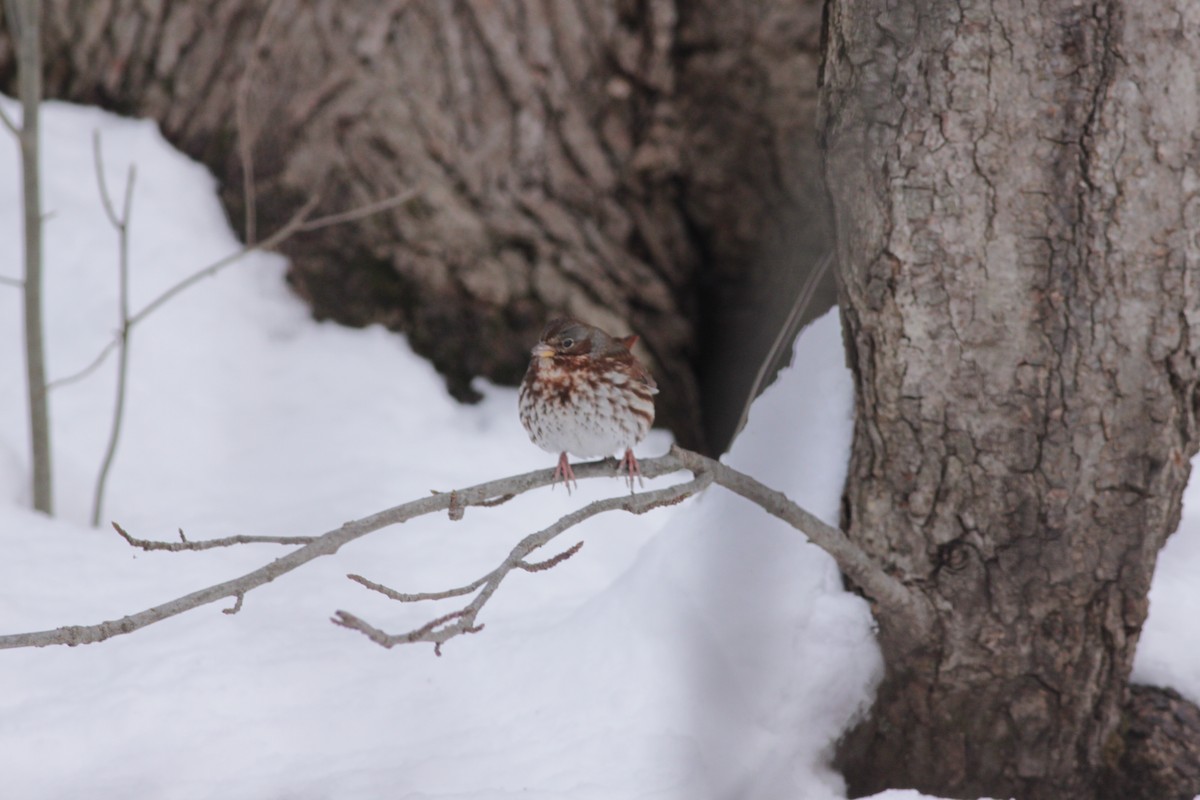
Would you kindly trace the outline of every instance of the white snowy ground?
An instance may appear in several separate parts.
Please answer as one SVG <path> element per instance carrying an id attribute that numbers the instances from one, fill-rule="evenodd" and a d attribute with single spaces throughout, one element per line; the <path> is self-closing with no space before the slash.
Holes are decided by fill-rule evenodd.
<path id="1" fill-rule="evenodd" d="M 518 538 L 591 499 L 623 491 L 618 480 L 585 482 L 575 496 L 543 489 L 495 509 L 471 509 L 461 523 L 430 517 L 380 531 L 251 593 L 235 617 L 212 605 L 96 646 L 0 651 L 0 768 L 6 798 L 449 799 L 816 800 L 845 797 L 841 778 L 824 766 L 829 744 L 869 698 L 880 667 L 865 603 L 843 592 L 832 561 L 792 530 L 722 490 L 651 515 L 600 517 L 562 537 L 563 546 L 585 540 L 581 553 L 548 573 L 512 575 L 484 612 L 485 632 L 448 642 L 440 659 L 426 645 L 386 650 L 328 621 L 332 611 L 346 608 L 389 630 L 409 629 L 453 607 L 401 607 L 344 579 L 354 571 L 403 591 L 433 590 L 467 582 L 495 565 Z M 233 534 L 315 534 L 400 502 L 554 463 L 528 441 L 517 420 L 514 391 L 480 384 L 486 400 L 473 408 L 454 404 L 431 368 L 392 333 L 315 324 L 284 286 L 281 258 L 253 256 L 172 301 L 134 332 L 128 414 L 104 515 L 143 537 L 172 539 L 181 526 L 192 539 Z M 114 390 L 114 363 L 52 395 L 58 518 L 28 512 L 28 459 L 18 291 L 0 285 L 0 634 L 109 620 L 248 571 L 284 552 L 264 545 L 199 553 L 149 554 L 131 549 L 108 528 L 87 526 L 92 487 L 108 431 Z M 46 296 L 50 376 L 67 375 L 88 363 L 116 326 L 116 239 L 102 212 L 93 176 L 91 135 L 101 129 L 110 184 L 119 195 L 127 164 L 138 168 L 132 227 L 133 309 L 139 309 L 165 287 L 238 247 L 217 204 L 212 177 L 166 145 L 152 124 L 50 102 L 43 115 L 47 269 Z M 843 366 L 836 317 L 827 315 L 796 345 L 793 367 L 761 398 L 727 462 L 767 481 L 827 520 L 834 522 L 851 429 L 851 385 Z M 1172 686 L 1200 702 L 1200 631 L 1191 621 L 1200 598 L 1200 516 L 1186 515 L 1162 557 L 1135 677 Z M 12 137 L 0 136 L 0 275 L 17 276 L 20 266 L 17 157 Z M 645 456 L 664 452 L 670 440 L 656 433 L 640 449 Z M 880 798 L 919 798 L 918 793 L 893 791 Z"/>

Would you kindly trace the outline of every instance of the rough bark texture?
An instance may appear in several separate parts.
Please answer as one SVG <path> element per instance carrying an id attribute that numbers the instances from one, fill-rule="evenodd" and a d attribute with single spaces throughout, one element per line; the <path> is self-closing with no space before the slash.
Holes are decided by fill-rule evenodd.
<path id="1" fill-rule="evenodd" d="M 863 0 L 831 0 L 822 98 L 848 349 L 857 384 L 857 421 L 844 506 L 847 533 L 931 602 L 941 629 L 927 642 L 913 643 L 885 614 L 878 620 L 887 668 L 871 717 L 843 741 L 838 759 L 856 796 L 899 785 L 951 797 L 1092 798 L 1123 752 L 1121 718 L 1156 554 L 1177 523 L 1196 438 L 1200 344 L 1200 74 L 1200 5 L 1166 0 L 931 2 L 883 6 Z"/>
<path id="2" fill-rule="evenodd" d="M 616 333 L 639 332 L 660 385 L 659 416 L 689 446 L 724 446 L 755 371 L 807 268 L 828 245 L 814 130 L 819 3 L 770 0 L 677 4 L 672 0 L 307 0 L 299 1 L 229 0 L 73 2 L 50 0 L 47 5 L 47 93 L 158 119 L 170 141 L 212 167 L 235 225 L 243 226 L 245 193 L 236 114 L 242 89 L 260 235 L 273 229 L 314 192 L 322 193 L 321 212 L 332 212 L 422 185 L 423 194 L 402 207 L 354 225 L 326 228 L 292 240 L 282 250 L 292 259 L 291 282 L 319 316 L 358 326 L 378 322 L 408 334 L 415 350 L 431 358 L 456 396 L 469 400 L 475 375 L 514 385 L 521 378 L 535 336 L 549 314 L 566 311 Z M 7 75 L 12 53 L 0 39 L 0 79 Z"/>
<path id="3" fill-rule="evenodd" d="M 1143 686 L 1132 686 L 1122 725 L 1123 748 L 1111 779 L 1102 784 L 1097 800 L 1193 800 L 1200 785 L 1200 741 L 1195 734 L 1200 728 L 1200 708 L 1184 699 L 1175 691 Z"/>

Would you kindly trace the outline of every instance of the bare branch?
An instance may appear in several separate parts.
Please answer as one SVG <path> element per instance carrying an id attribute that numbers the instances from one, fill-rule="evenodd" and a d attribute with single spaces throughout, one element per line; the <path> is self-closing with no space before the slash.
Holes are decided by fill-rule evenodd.
<path id="1" fill-rule="evenodd" d="M 756 480 L 719 462 L 680 448 L 672 448 L 672 454 L 689 470 L 707 470 L 712 472 L 715 482 L 741 496 L 805 534 L 810 541 L 832 556 L 842 572 L 875 602 L 888 608 L 898 615 L 906 615 L 919 630 L 927 630 L 931 624 L 931 609 L 924 605 L 919 594 L 911 591 L 900 581 L 888 573 L 839 529 L 826 524 L 782 494 L 765 486 Z"/>
<path id="2" fill-rule="evenodd" d="M 120 326 L 117 341 L 119 352 L 115 402 L 109 439 L 95 485 L 91 521 L 93 527 L 98 526 L 102 510 L 106 483 L 118 446 L 123 419 L 127 389 L 130 338 L 129 297 L 129 228 L 131 220 L 133 191 L 136 179 L 136 165 L 129 166 L 121 214 L 116 213 L 107 185 L 102 156 L 100 130 L 93 131 L 93 152 L 97 182 L 106 215 L 118 234 L 119 244 L 118 266 L 119 276 L 119 302 Z"/>
<path id="3" fill-rule="evenodd" d="M 93 130 L 93 162 L 97 184 L 104 211 L 111 225 L 119 231 L 125 225 L 124 218 L 117 215 L 107 184 L 102 155 L 101 131 L 97 128 Z M 131 194 L 131 187 L 127 182 L 126 191 L 126 199 Z M 131 179 L 133 168 L 131 166 Z"/>
<path id="4" fill-rule="evenodd" d="M 321 200 L 318 195 L 311 196 L 286 224 L 268 238 L 252 245 L 248 245 L 229 255 L 198 270 L 169 288 L 128 319 L 130 329 L 171 299 L 194 284 L 217 273 L 253 252 L 274 249 L 298 232 L 304 232 L 331 225 L 357 220 L 404 203 L 419 195 L 425 189 L 422 185 L 388 198 L 351 210 L 308 220 L 308 217 Z M 94 372 L 121 343 L 119 330 L 117 335 L 102 348 L 88 365 L 76 372 L 49 382 L 46 390 L 53 389 L 79 381 Z M 0 283 L 12 280 L 0 278 Z"/>
<path id="5" fill-rule="evenodd" d="M 280 229 L 263 241 L 253 244 L 249 244 L 237 251 L 197 271 L 166 290 L 130 318 L 130 325 L 136 324 L 177 295 L 199 281 L 214 275 L 252 252 L 271 249 L 301 230 L 306 219 L 320 201 L 319 195 L 313 195 L 305 203 Z"/>
<path id="6" fill-rule="evenodd" d="M 342 546 L 377 530 L 421 516 L 446 511 L 449 505 L 449 493 L 441 493 L 405 503 L 345 524 L 338 528 L 316 537 L 312 541 L 261 567 L 236 578 L 201 589 L 121 618 L 85 626 L 67 626 L 43 631 L 0 635 L 0 649 L 89 644 L 130 633 L 160 621 L 226 598 L 235 598 L 295 570 L 313 560 L 336 553 Z M 456 492 L 463 506 L 477 506 L 507 494 L 518 494 L 552 484 L 553 470 L 542 469 L 481 484 Z M 642 472 L 650 478 L 678 471 L 681 465 L 672 455 L 641 462 Z M 578 479 L 614 477 L 612 461 L 594 461 L 574 467 Z"/>
<path id="7" fill-rule="evenodd" d="M 93 361 L 77 372 L 49 382 L 47 386 L 47 391 L 82 380 L 96 370 L 106 359 L 109 354 L 119 346 L 120 340 L 119 335 L 108 342 L 97 354 Z"/>
<path id="8" fill-rule="evenodd" d="M 140 311 L 128 318 L 127 325 L 131 329 L 159 307 L 192 285 L 207 277 L 211 277 L 223 269 L 235 263 L 253 251 L 271 249 L 299 231 L 303 222 L 319 202 L 319 196 L 313 196 L 299 209 L 287 223 L 268 239 L 252 246 L 247 246 L 193 273 L 166 290 Z M 79 381 L 93 372 L 104 362 L 108 355 L 121 345 L 121 330 L 117 335 L 101 349 L 93 360 L 81 370 L 50 382 L 46 389 L 52 389 Z"/>
<path id="9" fill-rule="evenodd" d="M 438 618 L 404 636 L 397 637 L 387 633 L 371 625 L 360 618 L 346 611 L 338 611 L 331 620 L 334 624 L 364 633 L 370 639 L 380 645 L 389 648 L 395 645 L 423 641 L 433 642 L 436 655 L 441 656 L 441 644 L 450 638 L 464 634 L 477 633 L 483 630 L 484 625 L 464 626 L 458 623 L 444 628 L 437 627 L 464 616 L 465 610 L 458 610 Z"/>
<path id="10" fill-rule="evenodd" d="M 300 226 L 301 231 L 308 232 L 330 226 L 358 220 L 404 204 L 423 193 L 425 188 L 422 184 L 394 195 L 347 211 L 315 218 Z"/>
<path id="11" fill-rule="evenodd" d="M 597 501 L 565 516 L 544 529 L 521 539 L 497 568 L 460 588 L 405 595 L 356 575 L 350 577 L 366 587 L 403 602 L 450 599 L 478 592 L 466 606 L 401 635 L 390 634 L 345 611 L 336 612 L 334 623 L 361 632 L 385 647 L 421 641 L 433 643 L 438 653 L 442 643 L 457 636 L 482 630 L 476 617 L 512 570 L 537 571 L 548 569 L 578 552 L 579 544 L 545 561 L 529 563 L 528 556 L 590 516 L 614 510 L 642 513 L 678 502 L 717 482 L 806 534 L 810 541 L 831 554 L 841 569 L 875 604 L 911 621 L 916 631 L 929 630 L 930 611 L 917 594 L 889 574 L 839 530 L 820 521 L 780 493 L 727 466 L 698 454 L 675 447 L 666 456 L 640 461 L 641 472 L 650 479 L 685 469 L 693 473 L 694 479 L 662 489 Z M 93 643 L 121 635 L 224 598 L 234 598 L 237 610 L 239 597 L 318 558 L 336 553 L 343 545 L 382 528 L 450 508 L 452 493 L 439 492 L 346 524 L 307 541 L 292 552 L 242 576 L 191 593 L 122 618 L 87 626 L 68 626 L 46 631 L 0 635 L 0 649 L 61 644 L 73 645 Z M 461 507 L 494 505 L 498 499 L 553 484 L 554 471 L 545 469 L 492 481 L 453 492 L 454 503 Z M 195 549 L 272 540 L 267 537 L 239 537 L 190 543 L 182 536 L 178 548 L 146 542 L 148 549 Z M 573 466 L 578 480 L 615 477 L 613 461 L 597 461 Z M 144 544 L 115 526 L 131 545 Z"/>
<path id="12" fill-rule="evenodd" d="M 310 231 L 325 226 L 356 220 L 406 202 L 424 191 L 424 186 L 419 186 L 392 197 L 348 211 L 309 220 L 309 216 L 319 203 L 320 195 L 313 195 L 305 203 L 285 224 L 268 238 L 253 244 L 249 244 L 238 251 L 194 273 L 168 289 L 131 317 L 131 325 L 139 322 L 176 295 L 202 279 L 212 276 L 252 252 L 272 250 L 297 233 Z"/>
<path id="13" fill-rule="evenodd" d="M 488 575 L 464 586 L 441 591 L 424 593 L 401 593 L 356 574 L 349 574 L 347 577 L 369 589 L 380 593 L 396 601 L 409 603 L 447 599 L 468 594 L 476 590 L 486 582 Z"/>
<path id="14" fill-rule="evenodd" d="M 0 275 L 0 284 L 9 285 L 18 288 L 24 288 L 24 282 L 21 278 L 16 278 Z"/>
<path id="15" fill-rule="evenodd" d="M 548 527 L 525 537 L 513 547 L 506 559 L 495 569 L 468 585 L 443 592 L 408 595 L 395 592 L 361 578 L 355 578 L 358 582 L 401 602 L 441 599 L 468 594 L 478 588 L 480 592 L 466 606 L 451 614 L 403 634 L 388 634 L 346 611 L 338 611 L 332 619 L 335 624 L 362 632 L 378 644 L 388 648 L 398 645 L 420 642 L 433 643 L 439 656 L 441 644 L 457 636 L 478 631 L 483 626 L 476 624 L 477 616 L 507 576 L 516 569 L 532 572 L 546 570 L 565 560 L 580 549 L 582 542 L 541 563 L 531 564 L 526 560 L 529 555 L 569 529 L 589 518 L 608 511 L 623 510 L 639 514 L 664 505 L 673 505 L 705 489 L 712 481 L 711 471 L 698 471 L 692 480 L 666 488 L 629 496 L 620 496 L 597 501 L 564 516 Z"/>
<path id="16" fill-rule="evenodd" d="M 112 527 L 130 545 L 146 551 L 165 551 L 169 552 L 200 551 L 216 548 L 251 544 L 305 545 L 314 542 L 317 537 L 309 536 L 270 536 L 238 535 L 214 539 L 192 541 L 186 539 L 180 530 L 181 542 L 171 542 L 139 539 L 134 537 L 116 522 L 111 522 Z"/>

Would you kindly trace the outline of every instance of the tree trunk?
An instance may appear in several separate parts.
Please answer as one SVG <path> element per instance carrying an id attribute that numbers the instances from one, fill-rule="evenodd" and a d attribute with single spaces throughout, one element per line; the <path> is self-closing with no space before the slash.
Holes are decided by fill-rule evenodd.
<path id="1" fill-rule="evenodd" d="M 995 2 L 981 5 L 938 0 L 882 6 L 862 0 L 830 0 L 822 97 L 827 167 L 836 225 L 847 348 L 857 385 L 856 427 L 844 505 L 844 527 L 850 536 L 928 600 L 938 620 L 930 640 L 913 643 L 886 614 L 878 619 L 887 670 L 870 717 L 842 742 L 839 759 L 855 797 L 887 787 L 911 787 L 949 797 L 1093 798 L 1122 757 L 1122 711 L 1156 555 L 1179 521 L 1181 495 L 1197 445 L 1200 267 L 1200 160 L 1194 131 L 1200 129 L 1200 5 L 1159 0 Z"/>
<path id="2" fill-rule="evenodd" d="M 431 358 L 456 396 L 469 400 L 476 375 L 515 385 L 523 375 L 530 346 L 548 315 L 567 310 L 615 333 L 640 332 L 660 387 L 659 416 L 687 446 L 721 448 L 728 440 L 755 374 L 807 271 L 830 246 L 815 136 L 819 0 L 741 0 L 679 4 L 672 0 L 283 0 L 77 3 L 47 0 L 47 94 L 157 119 L 171 142 L 213 168 L 235 225 L 262 238 L 319 190 L 324 214 L 423 186 L 421 197 L 372 219 L 297 236 L 281 249 L 292 261 L 290 280 L 318 316 L 356 325 L 379 323 L 406 333 L 416 351 Z M 0 40 L 0 78 L 12 61 Z M 255 215 L 246 217 L 247 183 L 253 189 Z M 243 149 L 248 149 L 253 179 L 245 180 Z"/>

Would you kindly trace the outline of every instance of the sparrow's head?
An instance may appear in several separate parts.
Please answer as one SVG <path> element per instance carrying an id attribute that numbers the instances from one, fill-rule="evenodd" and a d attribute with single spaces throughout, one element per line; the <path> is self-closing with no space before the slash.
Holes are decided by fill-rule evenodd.
<path id="1" fill-rule="evenodd" d="M 572 318 L 557 318 L 549 322 L 543 330 L 538 343 L 530 352 L 534 358 L 551 358 L 555 356 L 580 356 L 593 354 L 597 346 L 603 347 L 611 338 L 598 328 L 586 324 Z"/>

